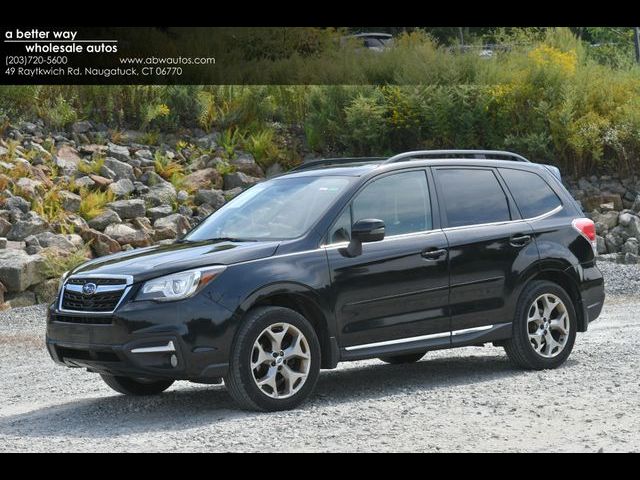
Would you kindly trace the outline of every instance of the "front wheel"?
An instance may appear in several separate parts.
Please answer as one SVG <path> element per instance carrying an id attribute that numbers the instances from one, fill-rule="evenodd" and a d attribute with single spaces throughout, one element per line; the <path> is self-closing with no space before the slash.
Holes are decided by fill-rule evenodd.
<path id="1" fill-rule="evenodd" d="M 117 392 L 122 394 L 138 396 L 144 396 L 160 394 L 171 386 L 175 382 L 172 380 L 156 380 L 139 378 L 134 378 L 122 376 L 117 376 L 105 374 L 101 374 L 103 381 L 110 387 Z"/>
<path id="2" fill-rule="evenodd" d="M 228 375 L 223 379 L 230 394 L 243 409 L 263 411 L 276 411 L 294 408 L 308 397 L 314 389 L 319 374 L 320 364 L 320 345 L 315 331 L 310 323 L 299 313 L 283 307 L 259 307 L 249 312 L 237 334 L 232 349 Z"/>
<path id="3" fill-rule="evenodd" d="M 566 361 L 572 350 L 575 340 L 577 328 L 577 319 L 575 309 L 572 301 L 568 294 L 557 284 L 547 281 L 534 281 L 524 290 L 519 299 L 513 324 L 513 333 L 511 338 L 505 341 L 504 348 L 509 358 L 518 365 L 524 368 L 538 370 L 556 368 Z"/>

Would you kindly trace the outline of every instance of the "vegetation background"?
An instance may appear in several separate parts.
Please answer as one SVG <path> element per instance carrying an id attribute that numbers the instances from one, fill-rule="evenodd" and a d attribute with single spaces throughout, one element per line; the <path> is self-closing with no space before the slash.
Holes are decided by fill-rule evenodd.
<path id="1" fill-rule="evenodd" d="M 145 143 L 158 144 L 166 132 L 177 133 L 195 128 L 221 133 L 217 143 L 231 153 L 238 148 L 251 152 L 264 168 L 275 162 L 291 167 L 307 156 L 382 155 L 417 148 L 490 148 L 514 150 L 534 160 L 559 165 L 566 174 L 581 175 L 604 173 L 632 174 L 640 165 L 640 67 L 634 62 L 633 29 L 604 27 L 548 28 L 446 28 L 383 27 L 366 30 L 389 31 L 395 35 L 393 47 L 381 52 L 367 51 L 340 40 L 349 32 L 343 29 L 299 28 L 283 37 L 278 29 L 257 36 L 248 29 L 231 54 L 251 60 L 253 69 L 268 69 L 272 85 L 44 86 L 0 86 L 0 130 L 19 120 L 41 119 L 54 130 L 64 131 L 80 119 L 107 125 L 112 141 L 125 129 L 143 130 Z M 344 71 L 345 84 L 311 85 L 304 79 L 340 78 Z M 300 85 L 289 85 L 291 72 L 295 72 Z M 159 30 L 155 35 L 171 35 Z"/>

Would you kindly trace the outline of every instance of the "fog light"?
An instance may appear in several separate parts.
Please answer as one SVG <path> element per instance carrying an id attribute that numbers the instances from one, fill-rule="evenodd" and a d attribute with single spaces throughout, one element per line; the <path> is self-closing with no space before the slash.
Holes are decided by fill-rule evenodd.
<path id="1" fill-rule="evenodd" d="M 176 355 L 172 355 L 170 358 L 170 363 L 173 368 L 177 367 L 178 363 L 178 360 Z"/>

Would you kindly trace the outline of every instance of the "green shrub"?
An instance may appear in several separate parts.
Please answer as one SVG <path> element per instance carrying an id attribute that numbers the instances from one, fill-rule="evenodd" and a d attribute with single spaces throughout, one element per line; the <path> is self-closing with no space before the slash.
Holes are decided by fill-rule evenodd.
<path id="1" fill-rule="evenodd" d="M 43 250 L 42 254 L 44 261 L 43 273 L 46 278 L 59 278 L 66 272 L 71 270 L 87 260 L 90 255 L 89 245 L 88 244 L 83 247 L 69 253 L 64 253 L 56 250 L 48 249 Z"/>

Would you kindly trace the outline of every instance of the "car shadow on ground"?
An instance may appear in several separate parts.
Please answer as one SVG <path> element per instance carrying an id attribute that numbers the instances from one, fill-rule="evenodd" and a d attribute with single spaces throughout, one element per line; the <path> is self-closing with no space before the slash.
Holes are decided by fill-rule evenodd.
<path id="1" fill-rule="evenodd" d="M 502 355 L 488 355 L 429 359 L 428 355 L 418 363 L 403 365 L 388 365 L 381 363 L 349 366 L 342 369 L 322 372 L 313 396 L 292 416 L 288 412 L 270 414 L 240 411 L 222 386 L 202 386 L 182 388 L 179 382 L 170 390 L 160 395 L 149 397 L 128 397 L 120 395 L 77 400 L 36 409 L 28 412 L 5 415 L 0 418 L 0 435 L 27 437 L 66 436 L 100 438 L 108 438 L 126 434 L 161 432 L 167 429 L 183 430 L 231 421 L 258 421 L 266 415 L 289 416 L 294 422 L 309 414 L 316 414 L 319 409 L 344 403 L 383 398 L 387 396 L 417 394 L 464 385 L 480 384 L 495 380 L 513 378 L 531 373 L 517 369 Z M 580 362 L 569 359 L 563 368 L 570 368 Z"/>

